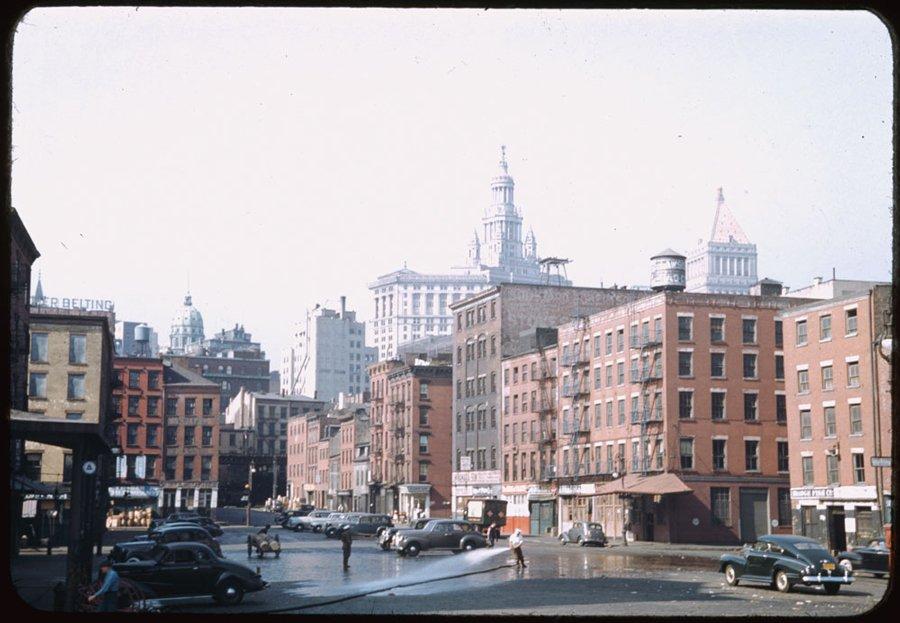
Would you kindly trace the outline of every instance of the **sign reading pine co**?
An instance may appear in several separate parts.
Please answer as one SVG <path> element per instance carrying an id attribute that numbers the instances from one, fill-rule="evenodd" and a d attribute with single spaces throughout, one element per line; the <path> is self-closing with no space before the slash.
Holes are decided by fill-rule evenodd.
<path id="1" fill-rule="evenodd" d="M 892 465 L 892 457 L 881 457 L 871 456 L 871 465 L 874 467 L 881 467 L 890 468 Z"/>

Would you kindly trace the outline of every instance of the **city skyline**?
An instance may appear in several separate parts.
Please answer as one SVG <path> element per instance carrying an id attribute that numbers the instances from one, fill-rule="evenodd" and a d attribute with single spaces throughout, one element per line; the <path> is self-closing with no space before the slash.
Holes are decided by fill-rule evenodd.
<path id="1" fill-rule="evenodd" d="M 188 287 L 210 333 L 241 323 L 259 339 L 270 359 L 277 362 L 294 322 L 317 303 L 335 309 L 342 294 L 363 321 L 374 316 L 366 284 L 406 262 L 416 271 L 441 273 L 459 263 L 473 224 L 490 202 L 489 185 L 501 143 L 507 145 L 521 211 L 539 237 L 543 255 L 570 257 L 569 278 L 578 286 L 649 284 L 650 255 L 668 246 L 686 255 L 712 226 L 718 187 L 759 253 L 759 274 L 797 288 L 820 276 L 890 280 L 891 57 L 887 32 L 873 14 L 774 11 L 621 12 L 151 9 L 44 9 L 27 13 L 17 32 L 13 58 L 13 200 L 43 256 L 35 263 L 49 297 L 69 294 L 115 301 L 117 320 L 146 320 L 167 344 L 169 324 Z M 346 42 L 326 58 L 317 49 L 328 39 Z M 397 33 L 414 33 L 400 44 Z"/>

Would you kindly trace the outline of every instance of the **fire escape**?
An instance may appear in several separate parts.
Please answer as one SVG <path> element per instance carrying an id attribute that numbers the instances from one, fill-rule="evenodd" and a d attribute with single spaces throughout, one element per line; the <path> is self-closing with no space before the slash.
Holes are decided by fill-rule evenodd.
<path id="1" fill-rule="evenodd" d="M 662 330 L 659 324 L 650 332 L 649 323 L 643 323 L 640 338 L 636 333 L 632 333 L 630 343 L 631 349 L 638 351 L 640 368 L 635 379 L 640 385 L 641 406 L 637 413 L 632 413 L 631 425 L 639 427 L 639 435 L 640 453 L 637 465 L 632 464 L 633 471 L 645 475 L 650 471 L 662 470 L 663 466 L 659 461 L 654 467 L 651 446 L 663 433 L 662 416 Z M 662 457 L 657 447 L 657 457 Z M 656 443 L 662 443 L 661 439 Z"/>
<path id="2" fill-rule="evenodd" d="M 573 452 L 573 464 L 572 480 L 577 482 L 582 462 L 589 461 L 589 447 L 579 454 L 579 442 L 590 435 L 590 412 L 586 404 L 580 402 L 590 393 L 589 384 L 589 368 L 590 358 L 589 347 L 583 347 L 584 341 L 589 332 L 589 319 L 586 315 L 576 316 L 575 323 L 575 332 L 571 352 L 563 357 L 563 365 L 570 370 L 570 382 L 563 385 L 563 398 L 571 398 L 571 427 L 569 444 Z M 564 433 L 568 423 L 564 420 Z"/>
<path id="3" fill-rule="evenodd" d="M 549 482 L 556 478 L 555 452 L 556 430 L 556 391 L 557 385 L 556 360 L 549 360 L 543 342 L 538 339 L 539 368 L 539 390 L 540 396 L 538 408 L 540 429 L 539 448 L 541 459 L 541 469 L 540 478 L 541 482 Z"/>

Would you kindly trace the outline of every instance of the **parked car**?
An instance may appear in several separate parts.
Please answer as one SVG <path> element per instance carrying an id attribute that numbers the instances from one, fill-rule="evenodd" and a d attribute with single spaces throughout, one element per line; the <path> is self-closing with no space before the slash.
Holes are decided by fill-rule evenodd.
<path id="1" fill-rule="evenodd" d="M 321 531 L 325 534 L 326 537 L 333 537 L 339 534 L 339 531 L 342 526 L 348 524 L 351 519 L 353 518 L 362 516 L 365 513 L 353 512 L 347 512 L 343 513 L 339 513 L 337 517 L 329 518 L 326 521 Z"/>
<path id="2" fill-rule="evenodd" d="M 346 526 L 353 535 L 366 536 L 375 536 L 392 525 L 390 516 L 385 515 L 363 513 L 365 514 L 351 515 L 340 527 Z M 335 538 L 339 536 L 339 530 L 332 527 L 325 530 L 326 536 Z"/>
<path id="3" fill-rule="evenodd" d="M 559 538 L 562 544 L 565 545 L 570 542 L 577 543 L 581 546 L 589 544 L 595 544 L 601 546 L 606 546 L 608 541 L 603 531 L 602 525 L 598 523 L 578 521 L 573 524 L 571 528 L 560 534 Z"/>
<path id="4" fill-rule="evenodd" d="M 412 521 L 414 522 L 409 526 L 394 526 L 383 529 L 378 535 L 378 539 L 377 541 L 380 548 L 386 551 L 391 549 L 394 536 L 401 530 L 420 530 L 432 520 L 428 518 L 423 518 Z"/>
<path id="5" fill-rule="evenodd" d="M 877 577 L 882 577 L 889 572 L 890 552 L 886 545 L 884 540 L 872 540 L 867 546 L 854 548 L 848 551 L 840 552 L 837 557 L 838 563 L 842 568 L 854 573 L 862 571 L 872 573 Z"/>
<path id="6" fill-rule="evenodd" d="M 172 525 L 163 526 L 150 532 L 142 538 L 140 537 L 132 541 L 115 544 L 109 556 L 116 562 L 145 559 L 159 545 L 180 542 L 195 542 L 204 544 L 212 550 L 217 556 L 222 557 L 221 545 L 203 528 L 196 524 Z"/>
<path id="7" fill-rule="evenodd" d="M 203 517 L 194 511 L 179 511 L 171 514 L 165 518 L 158 517 L 152 520 L 150 525 L 150 529 L 154 529 L 167 523 L 183 522 L 186 521 L 193 523 L 198 523 L 203 519 L 209 519 Z"/>
<path id="8" fill-rule="evenodd" d="M 329 521 L 335 520 L 345 513 L 334 512 L 336 511 L 330 511 L 324 516 L 320 515 L 315 517 L 310 517 L 307 528 L 314 532 L 319 532 L 323 531 Z"/>
<path id="9" fill-rule="evenodd" d="M 323 510 L 313 510 L 307 516 L 293 517 L 289 518 L 285 527 L 297 531 L 313 530 L 313 520 L 323 520 L 333 513 L 335 511 Z"/>
<path id="10" fill-rule="evenodd" d="M 853 577 L 848 569 L 840 567 L 835 559 L 819 542 L 807 537 L 791 535 L 765 535 L 752 545 L 746 545 L 736 554 L 726 554 L 721 557 L 719 568 L 725 575 L 726 582 L 731 586 L 735 586 L 741 581 L 759 582 L 773 586 L 781 592 L 789 592 L 796 583 L 811 586 L 821 585 L 827 594 L 834 595 L 839 591 L 841 585 L 853 583 Z"/>
<path id="11" fill-rule="evenodd" d="M 180 520 L 171 522 L 167 521 L 158 527 L 181 526 L 199 526 L 205 529 L 211 536 L 215 537 L 222 536 L 224 532 L 218 524 L 207 518 L 201 518 L 201 521 L 194 521 Z"/>
<path id="12" fill-rule="evenodd" d="M 307 515 L 316 508 L 312 505 L 305 504 L 298 509 L 281 512 L 275 516 L 275 522 L 283 528 L 287 528 L 288 520 L 293 517 L 302 517 Z"/>
<path id="13" fill-rule="evenodd" d="M 148 596 L 162 598 L 211 595 L 218 602 L 228 605 L 234 605 L 241 602 L 245 593 L 263 590 L 267 585 L 260 575 L 244 565 L 219 557 L 206 545 L 199 543 L 170 543 L 158 547 L 151 558 L 114 564 L 114 568 L 120 577 L 134 583 Z"/>
<path id="14" fill-rule="evenodd" d="M 421 529 L 400 530 L 394 536 L 393 546 L 401 556 L 417 556 L 421 551 L 432 550 L 467 551 L 486 546 L 487 542 L 485 538 L 481 533 L 478 526 L 467 521 L 449 520 L 431 520 Z"/>

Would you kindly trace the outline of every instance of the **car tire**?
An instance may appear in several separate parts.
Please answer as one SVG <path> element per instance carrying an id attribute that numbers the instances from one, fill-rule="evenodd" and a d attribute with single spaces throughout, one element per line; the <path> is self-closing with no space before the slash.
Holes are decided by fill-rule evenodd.
<path id="1" fill-rule="evenodd" d="M 827 595 L 836 595 L 839 591 L 841 584 L 825 584 L 823 587 Z"/>
<path id="2" fill-rule="evenodd" d="M 727 565 L 724 570 L 726 582 L 729 586 L 738 586 L 739 582 L 735 568 L 731 565 Z"/>
<path id="3" fill-rule="evenodd" d="M 137 557 L 131 556 L 133 557 L 129 557 L 125 562 L 129 563 L 140 562 L 141 559 Z"/>
<path id="4" fill-rule="evenodd" d="M 419 554 L 421 549 L 419 545 L 415 543 L 411 543 L 405 548 L 404 553 L 407 556 L 411 557 L 415 557 Z"/>
<path id="5" fill-rule="evenodd" d="M 244 589 L 240 582 L 234 579 L 230 579 L 223 582 L 217 589 L 215 595 L 215 599 L 219 604 L 232 606 L 240 604 L 244 596 Z"/>
<path id="6" fill-rule="evenodd" d="M 577 541 L 579 546 L 582 547 L 583 547 L 587 544 L 586 543 L 583 538 L 579 537 L 578 541 Z"/>
<path id="7" fill-rule="evenodd" d="M 463 550 L 466 551 L 471 551 L 475 549 L 476 549 L 476 547 L 474 543 L 470 541 L 463 545 Z"/>
<path id="8" fill-rule="evenodd" d="M 873 574 L 875 578 L 883 578 L 885 575 L 885 573 L 875 573 Z"/>
<path id="9" fill-rule="evenodd" d="M 839 566 L 843 569 L 850 573 L 854 572 L 853 571 L 853 566 L 852 561 L 847 559 L 843 559 L 839 561 Z"/>
<path id="10" fill-rule="evenodd" d="M 568 540 L 562 535 L 560 535 L 559 540 L 561 544 L 561 545 L 565 546 L 568 542 Z"/>
<path id="11" fill-rule="evenodd" d="M 791 592 L 792 584 L 785 571 L 780 570 L 775 573 L 773 582 L 775 587 L 779 592 L 786 593 Z"/>

